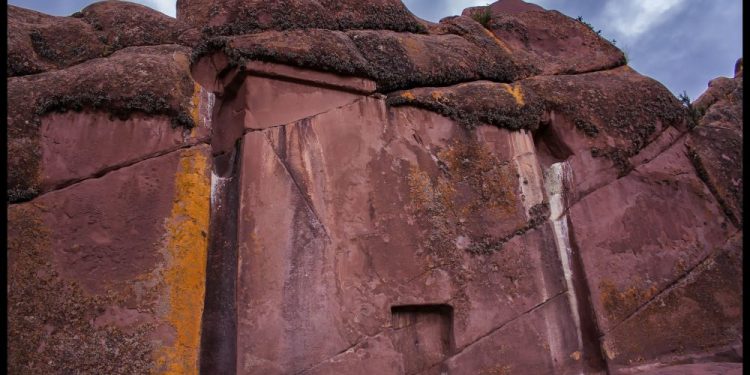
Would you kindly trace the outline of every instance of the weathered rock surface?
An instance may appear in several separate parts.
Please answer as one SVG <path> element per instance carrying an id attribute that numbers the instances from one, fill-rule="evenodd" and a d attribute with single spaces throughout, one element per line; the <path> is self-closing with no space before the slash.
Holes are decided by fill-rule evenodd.
<path id="1" fill-rule="evenodd" d="M 8 265 L 9 373 L 146 373 L 153 371 L 176 373 L 191 373 L 197 360 L 200 335 L 200 318 L 203 305 L 206 246 L 209 215 L 209 148 L 204 145 L 169 153 L 45 195 L 31 202 L 13 205 L 8 209 L 9 219 Z"/>
<path id="2" fill-rule="evenodd" d="M 207 136 L 209 94 L 193 81 L 188 70 L 188 49 L 174 44 L 144 47 L 131 47 L 117 52 L 107 58 L 93 59 L 66 69 L 27 76 L 10 78 L 8 82 L 9 107 L 8 116 L 9 154 L 9 194 L 11 201 L 26 200 L 60 185 L 94 175 L 104 170 L 193 143 Z M 145 123 L 132 119 L 147 116 Z M 90 111 L 97 112 L 92 117 L 85 114 Z"/>
<path id="3" fill-rule="evenodd" d="M 515 55 L 527 60 L 539 68 L 543 74 L 574 74 L 609 69 L 626 64 L 625 57 L 610 41 L 602 38 L 588 26 L 581 22 L 570 18 L 556 11 L 547 11 L 538 6 L 517 1 L 499 1 L 488 7 L 467 8 L 463 15 L 474 15 L 489 11 L 492 16 L 487 25 L 488 29 Z"/>
<path id="4" fill-rule="evenodd" d="M 177 42 L 178 29 L 176 20 L 145 6 L 123 1 L 109 0 L 93 4 L 69 17 L 56 17 L 14 6 L 8 4 L 8 76 L 20 76 L 68 67 L 93 58 L 107 56 L 120 49 L 135 46 L 169 44 Z"/>
<path id="5" fill-rule="evenodd" d="M 114 0 L 94 4 L 70 17 L 53 17 L 9 5 L 9 279 L 9 373 L 332 374 L 685 374 L 740 373 L 742 357 L 742 62 L 738 61 L 735 77 L 712 80 L 706 93 L 686 107 L 662 85 L 626 66 L 622 52 L 581 22 L 519 0 L 502 0 L 432 24 L 415 18 L 399 1 L 177 1 L 177 21 L 139 5 Z"/>
<path id="6" fill-rule="evenodd" d="M 262 30 L 313 29 L 343 30 L 352 29 L 363 29 L 386 30 L 415 32 L 424 31 L 424 27 L 399 0 L 375 0 L 364 3 L 354 0 L 287 0 L 270 2 L 259 0 L 226 0 L 216 1 L 194 0 L 178 0 L 177 5 L 177 17 L 196 27 L 207 28 L 205 32 L 211 35 L 233 35 L 248 34 Z"/>
<path id="7" fill-rule="evenodd" d="M 742 94 L 743 90 L 742 69 L 742 58 L 736 63 L 734 79 L 720 77 L 709 82 L 709 89 L 691 105 L 700 117 L 697 128 L 692 132 L 688 141 L 689 155 L 700 177 L 707 185 L 721 205 L 728 218 L 739 228 L 742 224 L 742 141 L 743 121 Z"/>

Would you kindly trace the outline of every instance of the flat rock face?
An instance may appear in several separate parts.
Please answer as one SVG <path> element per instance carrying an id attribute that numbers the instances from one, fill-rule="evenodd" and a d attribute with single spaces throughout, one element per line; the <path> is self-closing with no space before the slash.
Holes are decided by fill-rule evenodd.
<path id="1" fill-rule="evenodd" d="M 419 373 L 439 365 L 446 358 L 474 347 L 481 337 L 539 305 L 557 297 L 565 305 L 564 288 L 550 229 L 537 223 L 521 202 L 518 173 L 532 180 L 516 163 L 525 150 L 509 151 L 518 140 L 510 132 L 486 127 L 474 138 L 449 120 L 420 110 L 406 108 L 390 114 L 383 101 L 365 97 L 337 109 L 262 132 L 251 132 L 244 136 L 241 185 L 239 264 L 238 325 L 238 371 L 245 373 L 290 373 L 335 363 L 337 354 L 370 341 L 372 336 L 388 338 L 395 351 L 412 353 L 399 360 L 407 373 Z M 571 340 L 561 342 L 551 355 L 539 340 L 535 358 L 549 358 L 547 366 L 553 366 L 553 354 L 569 362 L 557 363 L 561 367 L 576 366 L 567 356 L 577 350 L 574 331 L 569 333 Z M 539 320 L 562 332 L 570 329 L 569 317 L 560 322 L 542 314 Z M 418 337 L 424 338 L 426 347 L 406 348 Z M 461 356 L 472 359 L 485 351 Z M 278 337 L 272 343 L 257 337 Z M 388 358 L 387 352 L 371 354 Z"/>
<path id="2" fill-rule="evenodd" d="M 693 103 L 681 103 L 663 85 L 625 66 L 624 54 L 582 22 L 519 0 L 502 0 L 432 24 L 415 18 L 400 1 L 177 1 L 177 20 L 140 5 L 118 1 L 97 2 L 69 17 L 54 17 L 9 5 L 8 331 L 10 373 L 327 374 L 683 374 L 740 373 L 742 366 L 742 61 L 737 62 L 735 77 L 712 80 L 706 93 Z"/>
<path id="3" fill-rule="evenodd" d="M 154 158 L 63 189 L 48 193 L 32 202 L 13 205 L 8 209 L 9 221 L 8 263 L 9 373 L 134 373 L 165 372 L 190 373 L 197 360 L 201 313 L 203 305 L 206 246 L 209 215 L 209 148 L 204 145 Z"/>

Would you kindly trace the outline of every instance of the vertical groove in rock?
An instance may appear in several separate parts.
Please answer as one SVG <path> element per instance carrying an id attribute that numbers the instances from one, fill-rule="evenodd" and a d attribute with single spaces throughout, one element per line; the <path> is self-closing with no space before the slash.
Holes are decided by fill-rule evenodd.
<path id="1" fill-rule="evenodd" d="M 571 254 L 571 268 L 573 275 L 573 285 L 577 292 L 576 292 L 579 315 L 581 322 L 581 332 L 584 355 L 584 359 L 588 368 L 594 371 L 604 371 L 609 374 L 606 361 L 602 349 L 600 339 L 602 335 L 591 300 L 591 292 L 587 282 L 588 279 L 585 273 L 582 260 L 570 219 L 566 216 Z"/>
<path id="2" fill-rule="evenodd" d="M 575 241 L 574 234 L 570 227 L 570 221 L 565 213 L 567 209 L 567 189 L 569 188 L 572 176 L 572 170 L 566 160 L 550 165 L 545 172 L 545 188 L 550 207 L 550 219 L 555 235 L 555 240 L 562 265 L 573 317 L 577 330 L 578 346 L 583 351 L 584 368 L 588 370 L 601 371 L 605 370 L 605 363 L 598 339 L 599 335 L 596 320 L 590 300 L 590 295 L 583 270 L 582 262 Z"/>
<path id="3" fill-rule="evenodd" d="M 214 156 L 214 170 L 227 171 L 221 176 L 212 171 L 211 214 L 206 279 L 206 291 L 201 342 L 200 374 L 236 374 L 236 338 L 237 334 L 236 301 L 238 247 L 237 226 L 239 203 L 239 170 L 242 141 L 238 139 L 233 152 Z"/>

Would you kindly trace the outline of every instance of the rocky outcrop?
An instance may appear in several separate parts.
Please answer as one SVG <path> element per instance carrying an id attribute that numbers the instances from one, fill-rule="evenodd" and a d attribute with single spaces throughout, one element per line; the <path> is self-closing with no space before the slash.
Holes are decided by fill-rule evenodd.
<path id="1" fill-rule="evenodd" d="M 117 52 L 107 58 L 93 59 L 66 69 L 8 79 L 9 98 L 13 103 L 8 113 L 9 153 L 9 196 L 11 201 L 28 200 L 41 193 L 134 161 L 195 142 L 199 138 L 208 136 L 199 114 L 201 99 L 206 102 L 208 93 L 203 91 L 190 77 L 188 57 L 189 49 L 175 45 L 132 47 Z M 132 143 L 118 145 L 120 136 Z M 73 113 L 93 112 L 93 116 L 81 116 Z M 112 125 L 103 128 L 100 118 Z M 149 125 L 134 119 L 142 116 Z M 100 142 L 107 142 L 108 146 L 103 148 Z"/>
<path id="2" fill-rule="evenodd" d="M 353 0 L 334 1 L 330 0 L 287 0 L 271 2 L 256 0 L 249 1 L 237 0 L 208 1 L 202 0 L 181 0 L 177 2 L 177 18 L 183 20 L 210 35 L 234 35 L 249 34 L 264 30 L 311 29 L 343 30 L 354 29 L 365 29 L 403 31 L 408 32 L 424 32 L 426 28 L 406 8 L 399 0 L 375 0 L 364 3 Z"/>
<path id="3" fill-rule="evenodd" d="M 105 2 L 92 5 L 73 17 L 52 17 L 10 6 L 9 61 L 26 59 L 40 68 L 8 79 L 9 231 L 8 261 L 9 273 L 9 373 L 194 373 L 199 356 L 201 319 L 204 300 L 211 185 L 211 150 L 209 146 L 213 95 L 194 82 L 189 71 L 190 48 L 172 44 L 175 20 L 143 6 L 122 2 Z M 59 59 L 49 59 L 22 45 L 36 29 Z M 90 42 L 91 55 L 67 54 L 71 45 Z M 121 44 L 104 54 L 107 47 L 119 40 Z"/>
<path id="4" fill-rule="evenodd" d="M 718 78 L 695 103 L 681 103 L 663 85 L 628 68 L 621 52 L 581 22 L 518 0 L 502 0 L 432 24 L 415 18 L 399 1 L 179 1 L 177 21 L 138 5 L 116 1 L 97 2 L 71 17 L 53 17 L 11 6 L 10 32 L 9 132 L 9 373 L 347 374 L 563 374 L 698 373 L 742 370 L 741 62 L 734 78 Z M 56 55 L 39 53 L 41 39 Z M 75 53 L 69 47 L 79 42 L 88 47 Z"/>
<path id="5" fill-rule="evenodd" d="M 116 0 L 108 0 L 91 5 L 68 17 L 55 17 L 8 4 L 8 76 L 20 76 L 65 68 L 95 58 L 107 56 L 120 49 L 132 46 L 155 45 L 177 43 L 178 29 L 176 20 L 142 5 Z"/>
<path id="6" fill-rule="evenodd" d="M 725 214 L 739 228 L 742 224 L 742 141 L 743 121 L 742 98 L 743 85 L 742 74 L 742 59 L 739 59 L 735 67 L 735 77 L 731 79 L 722 76 L 710 82 L 708 90 L 692 104 L 693 116 L 699 117 L 698 126 L 691 135 L 688 141 L 689 155 L 701 179 L 706 183 L 721 205 Z"/>
<path id="7" fill-rule="evenodd" d="M 491 6 L 468 8 L 462 14 L 481 18 L 485 12 L 487 21 L 485 27 L 515 56 L 531 63 L 540 69 L 542 74 L 576 74 L 613 68 L 627 63 L 624 54 L 609 41 L 600 37 L 588 24 L 570 18 L 556 11 L 548 11 L 534 4 L 528 4 L 520 0 L 494 2 Z"/>

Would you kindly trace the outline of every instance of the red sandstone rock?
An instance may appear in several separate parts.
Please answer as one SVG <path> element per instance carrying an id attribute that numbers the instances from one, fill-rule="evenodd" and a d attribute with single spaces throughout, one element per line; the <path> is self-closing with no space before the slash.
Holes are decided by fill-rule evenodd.
<path id="1" fill-rule="evenodd" d="M 658 358 L 663 362 L 676 361 L 705 347 L 727 348 L 727 357 L 731 360 L 742 360 L 741 354 L 737 355 L 730 346 L 742 343 L 736 334 L 742 330 L 742 238 L 741 234 L 728 240 L 726 244 L 718 247 L 716 252 L 696 266 L 689 276 L 680 279 L 666 290 L 662 292 L 635 314 L 614 329 L 605 336 L 603 345 L 611 363 L 618 365 L 629 365 Z M 665 326 L 670 326 L 670 330 L 661 330 Z M 659 332 L 658 336 L 652 333 Z"/>
<path id="2" fill-rule="evenodd" d="M 106 47 L 104 43 L 98 39 L 94 29 L 88 24 L 82 20 L 70 17 L 55 17 L 11 5 L 8 5 L 8 76 L 15 76 L 39 73 L 76 64 L 86 60 L 98 57 L 104 53 Z"/>
<path id="3" fill-rule="evenodd" d="M 743 373 L 743 367 L 741 363 L 706 363 L 690 364 L 670 366 L 642 372 L 639 374 L 648 375 L 738 375 Z"/>
<path id="4" fill-rule="evenodd" d="M 93 4 L 74 17 L 52 17 L 10 6 L 10 72 L 9 87 L 9 339 L 11 372 L 178 373 L 303 374 L 359 373 L 366 374 L 650 373 L 659 374 L 740 371 L 742 355 L 741 191 L 742 63 L 738 61 L 735 79 L 715 79 L 706 94 L 686 109 L 662 85 L 625 67 L 622 53 L 582 23 L 519 0 L 496 1 L 486 27 L 470 17 L 483 9 L 471 8 L 436 25 L 415 18 L 397 1 L 178 1 L 178 22 L 139 5 L 116 1 Z M 110 53 L 122 45 L 157 44 Z"/>
<path id="5" fill-rule="evenodd" d="M 636 73 L 627 66 L 606 71 L 576 75 L 544 76 L 534 77 L 521 81 L 521 86 L 526 90 L 533 91 L 542 101 L 549 120 L 542 122 L 541 131 L 536 134 L 543 163 L 547 165 L 569 159 L 575 175 L 574 182 L 575 187 L 569 197 L 574 201 L 620 176 L 627 174 L 633 167 L 669 146 L 672 138 L 661 139 L 659 135 L 671 128 L 683 133 L 684 114 L 680 104 L 664 86 L 653 80 Z M 657 150 L 645 149 L 652 143 Z M 643 151 L 650 155 L 639 155 Z"/>
<path id="6" fill-rule="evenodd" d="M 93 173 L 192 142 L 208 135 L 207 123 L 201 115 L 208 116 L 206 106 L 209 100 L 207 92 L 202 94 L 200 86 L 195 84 L 189 74 L 187 49 L 176 45 L 163 45 L 148 47 L 132 47 L 116 52 L 108 58 L 95 59 L 63 70 L 9 79 L 8 95 L 12 105 L 8 111 L 9 159 L 9 193 L 12 200 L 27 199 L 65 182 L 89 176 Z M 101 147 L 100 142 L 113 139 L 117 132 L 113 133 L 108 129 L 115 128 L 146 126 L 144 130 L 125 130 L 122 134 L 129 133 L 129 137 L 116 141 L 125 143 L 116 147 Z M 100 111 L 108 123 L 92 123 L 85 115 L 47 116 L 52 113 L 73 111 L 77 112 Z M 73 147 L 60 154 L 54 150 L 71 137 L 79 141 L 90 141 L 95 143 Z M 136 113 L 154 116 L 153 120 L 146 121 L 148 125 L 123 122 Z M 42 164 L 54 160 L 52 165 Z M 49 155 L 51 149 L 56 155 Z"/>
<path id="7" fill-rule="evenodd" d="M 500 49 L 498 45 L 477 45 L 457 35 L 426 35 L 385 31 L 362 30 L 344 32 L 327 30 L 290 30 L 286 31 L 270 31 L 233 37 L 226 39 L 208 40 L 194 50 L 193 57 L 198 66 L 212 64 L 219 70 L 228 65 L 240 66 L 251 60 L 274 62 L 315 70 L 372 79 L 378 84 L 378 90 L 382 92 L 417 86 L 440 86 L 478 79 L 489 79 L 506 82 L 528 75 L 527 69 L 518 65 L 507 56 L 505 60 L 494 60 L 492 49 Z"/>
<path id="8" fill-rule="evenodd" d="M 737 73 L 734 79 L 721 77 L 711 81 L 708 90 L 692 104 L 696 116 L 700 116 L 697 127 L 691 132 L 688 142 L 690 156 L 700 178 L 706 183 L 721 205 L 726 216 L 738 227 L 742 225 L 742 139 L 743 119 L 742 98 L 743 84 L 741 59 L 738 63 Z"/>
<path id="9" fill-rule="evenodd" d="M 601 37 L 589 27 L 556 11 L 547 11 L 538 6 L 518 0 L 499 0 L 488 7 L 492 16 L 486 27 L 514 54 L 530 62 L 541 70 L 543 74 L 571 74 L 610 69 L 626 63 L 624 54 L 610 42 Z M 488 11 L 483 7 L 467 8 L 463 15 L 473 15 Z"/>
<path id="10" fill-rule="evenodd" d="M 178 0 L 177 5 L 177 19 L 197 27 L 210 27 L 206 30 L 209 34 L 228 35 L 246 34 L 262 30 L 275 30 L 316 28 L 334 30 L 367 29 L 419 32 L 424 30 L 423 26 L 406 8 L 399 0 L 375 0 L 364 2 L 353 0 L 287 0 L 270 2 L 258 0 L 226 0 L 209 2 L 200 0 Z"/>
<path id="11" fill-rule="evenodd" d="M 493 158 L 513 158 L 499 143 L 497 151 L 463 148 L 464 131 L 437 116 L 411 109 L 398 110 L 395 124 L 388 125 L 384 102 L 369 98 L 321 115 L 261 133 L 253 132 L 245 136 L 243 184 L 240 235 L 240 285 L 247 285 L 238 295 L 238 351 L 239 369 L 246 373 L 286 373 L 337 360 L 327 359 L 376 334 L 391 335 L 391 314 L 400 306 L 443 303 L 452 307 L 453 340 L 433 362 L 419 362 L 421 357 L 403 359 L 405 368 L 428 369 L 504 323 L 561 292 L 559 270 L 555 270 L 556 254 L 548 244 L 549 232 L 533 229 L 516 239 L 513 233 L 526 225 L 527 215 L 521 202 L 502 190 L 517 191 L 518 179 L 512 174 L 517 165 L 493 166 Z M 489 165 L 463 168 L 461 162 L 473 152 Z M 456 201 L 443 202 L 438 189 L 456 189 Z M 466 217 L 438 211 L 448 203 Z M 273 344 L 256 340 L 257 336 L 279 337 Z M 478 194 L 484 194 L 492 206 L 480 209 L 482 198 Z M 497 215 L 516 218 L 510 221 L 490 221 Z M 487 254 L 473 256 L 457 247 Z M 508 143 L 512 138 L 506 133 L 497 139 Z M 441 127 L 424 126 L 437 121 L 445 123 Z M 499 239 L 509 235 L 512 239 L 503 245 Z M 496 309 L 497 303 L 508 304 L 508 309 Z M 321 336 L 327 337 L 323 345 L 314 342 Z M 578 349 L 565 347 L 559 349 L 573 353 Z M 329 190 L 331 185 L 347 187 Z M 529 250 L 547 249 L 541 253 Z"/>
<path id="12" fill-rule="evenodd" d="M 109 53 L 122 48 L 133 46 L 168 44 L 176 43 L 178 30 L 176 19 L 142 5 L 118 0 L 106 0 L 89 5 L 73 16 L 79 17 L 93 27 L 100 37 L 104 37 Z"/>
<path id="13" fill-rule="evenodd" d="M 533 91 L 523 89 L 522 85 L 498 83 L 487 81 L 476 81 L 447 87 L 425 87 L 396 92 L 389 95 L 388 104 L 392 106 L 408 105 L 428 109 L 453 119 L 469 128 L 485 124 L 512 130 L 536 130 L 541 120 L 542 109 L 542 103 Z"/>
<path id="14" fill-rule="evenodd" d="M 202 312 L 210 185 L 209 180 L 208 147 L 204 145 L 171 153 L 111 172 L 97 179 L 90 179 L 64 189 L 48 193 L 32 202 L 12 205 L 8 210 L 9 218 L 8 267 L 9 373 L 146 373 L 170 368 L 181 373 L 188 372 L 197 364 L 200 327 L 198 323 Z"/>
<path id="15" fill-rule="evenodd" d="M 176 43 L 178 30 L 176 20 L 142 5 L 116 0 L 109 0 L 93 4 L 69 17 L 54 17 L 8 4 L 9 53 L 8 76 L 15 76 L 33 74 L 63 68 L 91 59 L 109 55 L 120 49 L 132 46 L 167 44 Z"/>

